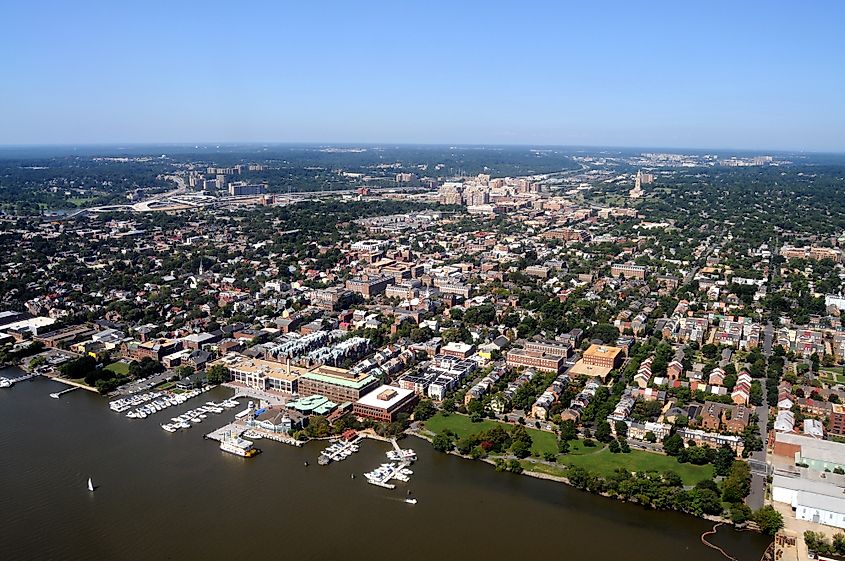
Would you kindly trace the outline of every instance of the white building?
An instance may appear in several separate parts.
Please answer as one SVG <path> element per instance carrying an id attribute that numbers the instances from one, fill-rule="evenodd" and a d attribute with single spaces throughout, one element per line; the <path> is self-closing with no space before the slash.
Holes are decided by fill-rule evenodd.
<path id="1" fill-rule="evenodd" d="M 818 523 L 839 528 L 845 528 L 845 498 L 842 487 L 836 484 L 811 480 L 799 477 L 791 477 L 775 474 L 773 478 L 772 489 L 772 500 L 779 502 L 789 504 L 794 510 L 797 519 Z"/>

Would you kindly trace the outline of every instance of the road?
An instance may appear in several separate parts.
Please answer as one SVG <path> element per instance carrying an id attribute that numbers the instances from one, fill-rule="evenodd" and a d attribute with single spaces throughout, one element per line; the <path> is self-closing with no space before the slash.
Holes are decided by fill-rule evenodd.
<path id="1" fill-rule="evenodd" d="M 685 275 L 681 285 L 685 285 L 688 284 L 694 280 L 695 276 L 706 263 L 707 258 L 719 247 L 721 246 L 725 234 L 724 231 L 719 234 L 719 239 L 710 244 L 700 258 L 702 265 L 696 266 Z"/>
<path id="2" fill-rule="evenodd" d="M 762 507 L 765 501 L 765 494 L 767 483 L 768 467 L 766 459 L 768 408 L 766 401 L 767 392 L 766 387 L 767 380 L 765 376 L 761 381 L 764 400 L 764 404 L 755 409 L 758 416 L 758 423 L 760 434 L 764 444 L 762 451 L 756 451 L 751 454 L 748 461 L 752 474 L 751 490 L 746 502 L 753 510 Z M 774 329 L 772 323 L 768 322 L 763 331 L 763 353 L 768 359 L 772 351 Z"/>

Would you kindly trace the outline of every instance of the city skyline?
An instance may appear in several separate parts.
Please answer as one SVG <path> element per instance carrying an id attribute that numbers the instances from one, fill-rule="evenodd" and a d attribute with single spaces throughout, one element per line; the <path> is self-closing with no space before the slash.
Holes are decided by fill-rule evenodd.
<path id="1" fill-rule="evenodd" d="M 541 2 L 516 10 L 479 4 L 428 4 L 389 9 L 387 4 L 312 6 L 254 5 L 249 15 L 225 5 L 134 6 L 91 3 L 81 6 L 20 5 L 10 8 L 10 20 L 17 21 L 0 40 L 3 51 L 16 54 L 8 62 L 7 83 L 0 94 L 0 145 L 285 144 L 512 145 L 831 152 L 845 152 L 845 114 L 836 98 L 845 81 L 836 68 L 835 24 L 844 8 L 834 3 L 818 3 L 809 8 L 783 3 L 716 4 L 714 9 L 658 3 L 644 7 L 608 2 L 598 6 L 562 6 Z"/>

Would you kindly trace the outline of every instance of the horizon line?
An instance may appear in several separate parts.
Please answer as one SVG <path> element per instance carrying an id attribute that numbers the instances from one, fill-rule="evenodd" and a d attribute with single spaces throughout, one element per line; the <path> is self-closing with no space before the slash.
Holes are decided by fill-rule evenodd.
<path id="1" fill-rule="evenodd" d="M 150 147 L 213 148 L 247 146 L 255 147 L 292 146 L 331 147 L 335 146 L 348 147 L 446 147 L 450 148 L 473 147 L 512 148 L 542 148 L 626 150 L 667 150 L 709 152 L 760 152 L 793 154 L 845 155 L 845 149 L 813 149 L 709 147 L 641 145 L 560 144 L 548 143 L 487 143 L 465 142 L 421 142 L 327 141 L 228 141 L 224 142 L 204 141 L 149 141 L 109 142 L 0 144 L 0 150 L 51 148 L 63 148 L 72 150 L 83 148 L 103 148 L 122 149 Z"/>

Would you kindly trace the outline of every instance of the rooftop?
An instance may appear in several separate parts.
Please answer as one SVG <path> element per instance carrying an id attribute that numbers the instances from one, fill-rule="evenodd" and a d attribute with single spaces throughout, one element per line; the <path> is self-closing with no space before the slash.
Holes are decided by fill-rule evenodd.
<path id="1" fill-rule="evenodd" d="M 359 399 L 357 403 L 366 406 L 384 409 L 389 409 L 402 401 L 414 393 L 413 390 L 408 390 L 393 386 L 386 385 L 382 385 Z"/>

